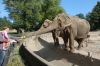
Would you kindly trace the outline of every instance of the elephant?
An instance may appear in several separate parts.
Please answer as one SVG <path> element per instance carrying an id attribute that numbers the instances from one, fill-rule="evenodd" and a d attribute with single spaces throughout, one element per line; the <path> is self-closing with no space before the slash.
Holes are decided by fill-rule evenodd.
<path id="1" fill-rule="evenodd" d="M 73 31 L 73 36 L 74 38 L 78 43 L 79 44 L 78 49 L 79 49 L 84 45 L 82 44 L 84 40 L 90 37 L 90 35 L 88 34 L 90 30 L 90 26 L 89 22 L 84 19 L 82 19 L 76 16 L 71 16 L 73 17 L 70 17 L 73 23 L 72 27 Z M 77 27 L 75 26 L 77 25 Z M 76 25 L 75 24 L 76 22 Z"/>
<path id="2" fill-rule="evenodd" d="M 66 45 L 68 41 L 69 38 L 69 46 L 71 50 L 72 53 L 74 50 L 74 40 L 76 40 L 77 41 L 79 45 L 78 44 L 78 49 L 79 49 L 83 46 L 82 42 L 83 44 L 84 39 L 88 38 L 90 36 L 88 34 L 90 30 L 90 26 L 89 22 L 84 19 L 82 19 L 76 16 L 67 16 L 63 13 L 56 16 L 58 17 L 55 17 L 54 22 L 58 20 L 59 25 L 60 24 L 60 28 L 58 29 L 64 29 L 64 32 L 66 32 L 64 35 L 66 36 L 64 40 L 65 46 L 65 48 L 68 48 L 68 45 Z M 67 23 L 71 23 L 69 26 L 65 27 L 63 26 L 67 24 L 68 25 Z M 69 19 L 69 20 L 68 21 L 68 19 Z M 60 23 L 59 22 L 60 20 Z M 62 23 L 61 24 L 61 22 L 62 22 Z"/>
<path id="3" fill-rule="evenodd" d="M 86 39 L 90 30 L 90 26 L 89 22 L 84 19 L 80 19 L 79 17 L 73 16 L 68 16 L 68 15 L 64 13 L 61 13 L 59 14 L 54 18 L 52 23 L 46 27 L 42 28 L 41 27 L 38 31 L 34 31 L 36 32 L 29 34 L 32 35 L 38 35 L 46 33 L 56 29 L 60 31 L 63 31 L 64 35 L 63 33 L 64 38 L 63 36 L 64 40 L 65 46 L 66 49 L 68 46 L 67 42 L 68 42 L 69 39 L 69 44 L 70 52 L 74 52 L 75 48 L 74 50 L 74 40 L 76 40 L 77 41 L 79 45 L 78 46 L 79 50 L 81 48 L 83 44 L 82 44 L 84 40 L 85 39 Z"/>
<path id="4" fill-rule="evenodd" d="M 65 40 L 64 37 L 65 36 L 64 33 L 65 35 L 64 30 L 55 29 L 50 32 L 52 32 L 52 36 L 54 41 L 54 45 L 57 46 L 59 45 L 59 41 L 58 37 L 62 37 L 63 39 L 64 40 Z M 45 28 L 46 28 L 50 25 L 51 25 L 53 21 L 46 19 L 42 25 L 40 29 Z"/>

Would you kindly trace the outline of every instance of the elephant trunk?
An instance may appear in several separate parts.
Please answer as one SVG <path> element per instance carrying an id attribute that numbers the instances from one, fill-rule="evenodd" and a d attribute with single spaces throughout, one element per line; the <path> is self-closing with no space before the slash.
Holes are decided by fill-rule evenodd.
<path id="1" fill-rule="evenodd" d="M 58 26 L 56 25 L 52 26 L 50 26 L 46 28 L 42 28 L 35 32 L 34 31 L 34 35 L 38 35 L 46 33 L 58 28 Z"/>

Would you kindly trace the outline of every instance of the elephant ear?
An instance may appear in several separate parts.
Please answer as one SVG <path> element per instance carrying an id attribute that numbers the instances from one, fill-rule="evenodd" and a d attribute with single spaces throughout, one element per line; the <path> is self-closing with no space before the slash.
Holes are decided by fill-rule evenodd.
<path id="1" fill-rule="evenodd" d="M 65 28 L 66 27 L 71 25 L 71 21 L 70 17 L 66 14 L 65 13 L 61 13 L 60 15 L 59 13 L 57 17 L 56 15 L 56 19 L 58 23 L 59 27 Z"/>

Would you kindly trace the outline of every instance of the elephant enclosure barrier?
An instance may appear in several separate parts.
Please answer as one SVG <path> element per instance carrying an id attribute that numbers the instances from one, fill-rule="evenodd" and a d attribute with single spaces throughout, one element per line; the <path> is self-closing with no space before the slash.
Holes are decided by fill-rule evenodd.
<path id="1" fill-rule="evenodd" d="M 89 65 L 94 66 L 100 66 L 100 46 L 99 42 L 100 44 L 100 39 L 99 32 L 90 32 L 90 37 L 87 44 L 88 44 L 88 47 L 85 47 L 85 45 L 82 49 L 78 50 L 76 49 L 75 53 L 69 53 L 69 52 L 64 50 L 63 47 L 63 42 L 61 38 L 59 38 L 60 40 L 60 45 L 59 47 L 55 47 L 54 44 L 51 34 L 52 33 L 43 34 L 37 37 L 35 36 L 33 36 L 29 38 L 25 39 L 25 41 L 23 43 L 22 47 L 20 48 L 20 52 L 22 56 L 26 61 L 25 63 L 27 63 L 32 66 L 32 65 L 41 66 L 91 66 Z M 77 47 L 77 43 L 75 41 L 75 47 Z"/>

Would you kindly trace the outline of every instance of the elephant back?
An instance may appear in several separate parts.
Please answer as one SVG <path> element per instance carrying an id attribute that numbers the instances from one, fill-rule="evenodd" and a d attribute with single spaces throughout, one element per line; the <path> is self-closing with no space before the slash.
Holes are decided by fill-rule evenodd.
<path id="1" fill-rule="evenodd" d="M 84 19 L 78 18 L 79 17 L 74 17 L 74 21 L 72 22 L 75 22 L 77 27 L 77 36 L 75 37 L 80 38 L 86 38 L 90 30 L 90 26 L 89 22 Z"/>

